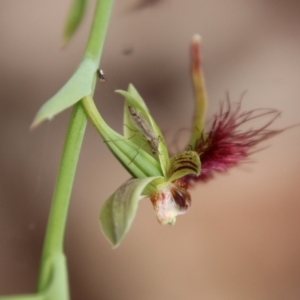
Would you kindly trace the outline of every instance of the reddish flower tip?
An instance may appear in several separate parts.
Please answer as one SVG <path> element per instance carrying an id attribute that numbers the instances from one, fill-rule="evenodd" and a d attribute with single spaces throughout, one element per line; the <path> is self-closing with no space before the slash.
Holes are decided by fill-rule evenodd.
<path id="1" fill-rule="evenodd" d="M 194 150 L 199 154 L 202 166 L 201 173 L 198 177 L 189 175 L 186 179 L 188 181 L 194 180 L 199 181 L 206 181 L 214 177 L 214 172 L 226 172 L 231 167 L 236 165 L 245 160 L 252 154 L 262 149 L 254 149 L 259 143 L 284 131 L 286 129 L 278 130 L 272 130 L 268 128 L 280 115 L 280 111 L 273 109 L 258 109 L 242 112 L 241 105 L 242 100 L 237 103 L 232 109 L 228 94 L 226 101 L 221 104 L 220 111 L 214 117 L 211 129 L 208 134 L 203 134 L 197 142 Z M 268 117 L 267 121 L 257 129 L 249 129 L 247 132 L 242 130 L 241 126 L 253 120 L 258 121 Z"/>

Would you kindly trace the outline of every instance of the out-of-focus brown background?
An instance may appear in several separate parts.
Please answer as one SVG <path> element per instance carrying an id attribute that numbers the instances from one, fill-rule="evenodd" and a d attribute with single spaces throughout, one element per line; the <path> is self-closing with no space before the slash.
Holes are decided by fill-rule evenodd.
<path id="1" fill-rule="evenodd" d="M 72 299 L 108 300 L 197 299 L 213 300 L 236 299 L 300 299 L 300 154 L 300 127 L 292 129 L 265 143 L 269 148 L 254 155 L 254 162 L 231 170 L 228 175 L 216 176 L 215 180 L 198 186 L 192 191 L 193 203 L 191 210 L 184 217 L 179 217 L 175 227 L 161 226 L 157 223 L 149 200 L 142 201 L 131 231 L 119 249 L 113 251 L 102 235 L 98 223 L 98 213 L 105 199 L 129 177 L 109 152 L 92 127 L 88 126 L 80 159 L 68 220 L 66 242 Z M 189 74 L 188 44 L 193 33 L 199 33 L 203 36 L 204 66 L 210 103 L 208 114 L 212 116 L 228 90 L 232 100 L 238 100 L 243 91 L 248 90 L 243 103 L 243 108 L 275 107 L 284 113 L 272 128 L 280 128 L 300 122 L 300 2 L 296 0 L 279 1 L 261 0 L 189 0 L 183 1 L 175 0 L 145 1 L 131 0 L 115 2 L 101 66 L 107 76 L 107 83 L 98 85 L 95 100 L 105 119 L 118 131 L 122 126 L 122 98 L 114 93 L 115 88 L 126 89 L 129 82 L 133 83 L 147 102 L 154 116 L 166 133 L 166 138 L 171 141 L 176 131 L 189 126 L 193 109 L 193 96 Z M 1 99 L 0 122 L 0 294 L 30 293 L 35 290 L 41 251 L 52 194 L 69 117 L 70 109 L 31 133 L 28 129 L 38 108 L 66 82 L 82 57 L 93 12 L 93 2 L 81 28 L 66 49 L 61 48 L 62 29 L 70 1 L 22 1 L 2 0 L 0 4 L 0 93 Z"/>

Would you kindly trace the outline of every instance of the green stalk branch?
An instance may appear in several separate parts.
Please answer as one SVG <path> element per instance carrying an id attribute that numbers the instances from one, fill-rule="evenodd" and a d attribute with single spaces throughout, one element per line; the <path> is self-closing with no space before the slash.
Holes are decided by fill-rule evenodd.
<path id="1" fill-rule="evenodd" d="M 70 200 L 77 165 L 81 147 L 87 122 L 87 118 L 81 103 L 82 99 L 94 93 L 96 71 L 99 65 L 104 43 L 109 21 L 113 0 L 98 0 L 96 6 L 92 26 L 83 59 L 75 72 L 66 84 L 50 99 L 40 108 L 32 124 L 31 128 L 37 127 L 42 122 L 47 119 L 50 119 L 70 106 L 74 106 L 67 133 L 63 152 L 50 212 L 42 255 L 37 294 L 1 297 L 0 300 L 17 300 L 21 299 L 34 300 L 69 300 L 68 275 L 66 263 L 66 258 L 63 251 L 65 230 Z M 79 12 L 80 20 L 84 12 Z"/>
<path id="2" fill-rule="evenodd" d="M 50 274 L 52 270 L 46 267 L 51 267 L 46 263 L 54 254 L 63 253 L 63 243 L 66 223 L 70 199 L 78 160 L 83 139 L 87 121 L 85 113 L 80 102 L 74 106 L 74 107 L 71 117 L 64 147 L 60 168 L 54 193 L 53 200 L 48 222 L 42 257 L 42 263 L 39 281 L 38 284 L 38 291 L 43 292 L 47 286 Z"/>
<path id="3" fill-rule="evenodd" d="M 53 285 L 53 276 L 63 277 L 60 289 L 62 297 L 68 299 L 68 293 L 67 273 L 63 251 L 63 244 L 67 217 L 70 199 L 78 160 L 86 125 L 87 119 L 81 103 L 77 103 L 74 107 L 69 126 L 66 139 L 52 204 L 47 229 L 42 258 L 40 274 L 38 285 L 38 292 L 43 293 Z M 99 64 L 109 20 L 113 0 L 98 0 L 96 7 L 93 22 L 84 57 L 92 60 L 95 70 Z M 93 94 L 95 86 L 93 80 L 90 82 Z M 61 274 L 57 274 L 57 266 L 59 266 L 59 270 Z"/>
<path id="4" fill-rule="evenodd" d="M 102 52 L 105 38 L 108 26 L 111 11 L 113 0 L 98 0 L 97 3 L 93 20 L 92 26 L 84 56 L 92 58 L 95 62 L 97 66 L 99 65 Z"/>

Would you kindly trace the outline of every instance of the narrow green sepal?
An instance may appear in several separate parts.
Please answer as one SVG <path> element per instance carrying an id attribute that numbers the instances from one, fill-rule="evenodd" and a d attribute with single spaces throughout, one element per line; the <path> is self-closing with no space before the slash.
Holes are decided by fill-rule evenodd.
<path id="1" fill-rule="evenodd" d="M 146 144 L 148 144 L 145 138 L 140 130 L 138 130 L 132 121 L 128 112 L 129 110 L 127 101 L 125 101 L 124 110 L 124 125 L 123 127 L 124 137 L 128 139 L 132 142 L 134 143 L 145 151 L 150 155 L 153 156 L 152 153 L 151 148 Z"/>
<path id="2" fill-rule="evenodd" d="M 145 138 L 142 133 L 141 131 L 137 130 L 136 126 L 133 124 L 132 119 L 129 112 L 128 105 L 130 105 L 130 101 L 129 103 L 125 98 L 124 113 L 124 127 L 123 125 L 124 136 L 131 139 L 136 144 L 141 146 L 145 146 Z M 146 112 L 149 113 L 148 106 L 147 108 L 146 104 L 135 88 L 132 84 L 129 84 L 128 89 L 128 93 L 130 93 L 133 97 L 135 99 L 136 103 L 134 103 L 133 107 L 139 111 L 141 109 L 145 109 Z M 151 149 L 148 147 L 143 147 L 143 149 L 151 155 L 152 153 Z M 153 127 L 148 123 L 151 128 Z"/>
<path id="3" fill-rule="evenodd" d="M 148 184 L 155 179 L 160 177 L 147 177 L 149 178 L 131 179 L 126 182 L 111 196 L 107 199 L 101 209 L 100 214 L 100 221 L 101 229 L 104 235 L 114 248 L 118 247 L 122 241 L 129 230 L 135 217 L 138 207 L 138 203 L 141 198 L 143 191 Z"/>
<path id="4" fill-rule="evenodd" d="M 192 39 L 190 48 L 191 52 L 191 72 L 194 90 L 195 98 L 195 107 L 191 137 L 189 142 L 187 148 L 192 147 L 192 150 L 196 148 L 197 143 L 204 133 L 205 117 L 207 109 L 208 102 L 206 90 L 204 77 L 202 67 L 201 46 L 202 38 L 197 34 L 192 37 Z"/>
<path id="5" fill-rule="evenodd" d="M 82 103 L 87 115 L 94 126 L 99 133 L 106 144 L 112 153 L 133 177 L 138 178 L 156 176 L 161 176 L 162 174 L 161 168 L 159 162 L 140 147 L 134 143 L 129 139 L 124 137 L 115 131 L 111 128 L 107 124 L 99 113 L 97 109 L 91 96 L 83 97 Z"/>
<path id="6" fill-rule="evenodd" d="M 130 84 L 127 92 L 122 90 L 116 90 L 116 92 L 124 96 L 126 100 L 125 105 L 124 119 L 125 123 L 124 131 L 126 135 L 129 135 L 131 130 L 128 131 L 128 127 L 132 128 L 132 122 L 128 121 L 130 120 L 128 109 L 128 105 L 132 106 L 136 111 L 136 113 L 144 117 L 150 125 L 152 130 L 155 134 L 155 138 L 157 138 L 159 142 L 158 143 L 158 156 L 163 174 L 166 176 L 169 166 L 170 162 L 168 150 L 162 133 L 160 129 L 152 117 L 145 103 L 132 84 Z M 148 141 L 142 137 L 143 133 L 140 133 L 139 136 L 144 140 L 143 144 Z M 138 143 L 140 147 L 142 143 L 140 137 Z"/>

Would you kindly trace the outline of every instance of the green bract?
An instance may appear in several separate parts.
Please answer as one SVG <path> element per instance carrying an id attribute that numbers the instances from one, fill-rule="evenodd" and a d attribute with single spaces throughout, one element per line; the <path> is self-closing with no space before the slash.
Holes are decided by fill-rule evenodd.
<path id="1" fill-rule="evenodd" d="M 52 119 L 56 115 L 75 104 L 82 98 L 87 95 L 91 94 L 92 90 L 92 85 L 93 79 L 96 74 L 97 64 L 98 63 L 88 57 L 85 57 L 82 61 L 75 72 L 65 85 L 51 98 L 41 107 L 35 117 L 31 127 L 35 127 L 44 121 L 48 119 Z"/>

